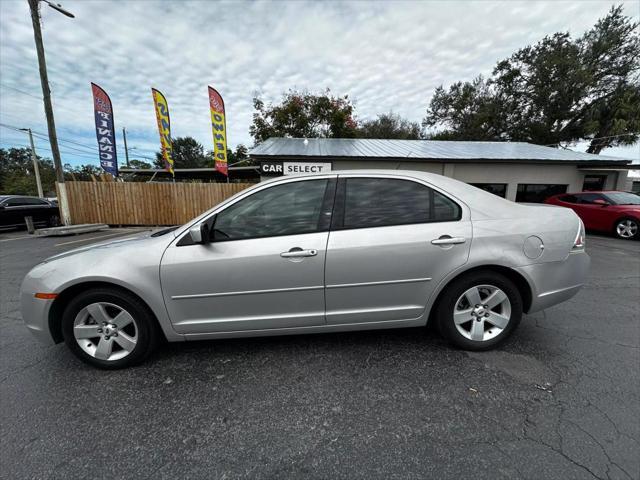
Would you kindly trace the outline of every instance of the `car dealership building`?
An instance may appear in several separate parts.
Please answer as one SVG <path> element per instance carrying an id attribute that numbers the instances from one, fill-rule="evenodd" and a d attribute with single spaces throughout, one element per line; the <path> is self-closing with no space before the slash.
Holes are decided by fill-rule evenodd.
<path id="1" fill-rule="evenodd" d="M 439 174 L 460 180 L 514 201 L 540 202 L 552 194 L 590 190 L 624 190 L 628 188 L 627 175 L 632 160 L 596 155 L 518 142 L 433 141 L 429 140 L 326 139 L 270 138 L 250 151 L 251 158 L 260 162 L 260 174 L 262 180 L 281 175 L 292 175 L 304 173 L 360 169 L 418 170 Z"/>

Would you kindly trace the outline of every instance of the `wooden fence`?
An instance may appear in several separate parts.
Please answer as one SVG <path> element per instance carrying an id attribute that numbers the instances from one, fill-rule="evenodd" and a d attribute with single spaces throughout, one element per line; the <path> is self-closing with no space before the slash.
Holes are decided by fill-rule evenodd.
<path id="1" fill-rule="evenodd" d="M 72 224 L 95 223 L 104 223 L 112 225 L 170 225 L 183 224 L 227 198 L 254 184 L 238 183 L 152 183 L 112 182 L 86 182 L 70 181 L 65 183 Z"/>

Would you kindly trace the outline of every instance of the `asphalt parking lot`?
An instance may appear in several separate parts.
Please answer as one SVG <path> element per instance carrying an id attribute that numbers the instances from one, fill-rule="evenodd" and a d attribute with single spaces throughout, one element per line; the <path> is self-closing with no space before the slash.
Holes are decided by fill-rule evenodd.
<path id="1" fill-rule="evenodd" d="M 512 340 L 500 349 L 484 353 L 468 353 L 450 348 L 434 331 L 417 329 L 202 342 L 166 345 L 145 364 L 134 369 L 108 372 L 93 369 L 77 361 L 63 345 L 43 347 L 28 333 L 21 320 L 17 295 L 23 275 L 42 259 L 65 250 L 131 232 L 113 231 L 69 237 L 33 238 L 22 232 L 0 233 L 0 391 L 0 478 L 222 478 L 337 478 L 638 479 L 640 473 L 640 243 L 589 235 L 587 249 L 592 258 L 592 271 L 587 286 L 569 302 L 525 318 Z"/>

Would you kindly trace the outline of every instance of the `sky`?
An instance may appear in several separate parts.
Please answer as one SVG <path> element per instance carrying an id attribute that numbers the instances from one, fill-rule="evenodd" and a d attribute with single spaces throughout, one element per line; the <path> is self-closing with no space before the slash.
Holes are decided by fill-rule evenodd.
<path id="1" fill-rule="evenodd" d="M 267 102 L 277 102 L 288 88 L 319 92 L 327 88 L 337 95 L 348 94 L 355 104 L 358 120 L 375 118 L 377 114 L 393 111 L 413 121 L 421 121 L 436 87 L 474 78 L 477 74 L 489 75 L 496 63 L 518 49 L 560 30 L 579 36 L 610 10 L 612 1 L 429 1 L 279 2 L 137 1 L 55 0 L 76 16 L 73 20 L 42 4 L 43 34 L 56 123 L 63 163 L 99 165 L 90 82 L 98 83 L 112 98 L 117 136 L 118 160 L 125 162 L 121 128 L 126 127 L 130 157 L 148 161 L 160 147 L 150 87 L 163 91 L 169 103 L 173 137 L 192 135 L 208 150 L 213 149 L 206 86 L 214 86 L 225 98 L 229 144 L 253 145 L 249 132 L 253 112 L 252 99 L 256 94 Z M 28 127 L 37 132 L 36 149 L 41 156 L 50 157 L 32 27 L 27 0 L 0 0 L 0 123 L 16 127 Z M 0 126 L 0 148 L 28 146 L 27 134 Z M 601 153 L 640 161 L 640 146 L 607 149 Z M 640 20 L 640 0 L 623 2 L 625 13 Z M 573 148 L 584 151 L 586 143 Z"/>

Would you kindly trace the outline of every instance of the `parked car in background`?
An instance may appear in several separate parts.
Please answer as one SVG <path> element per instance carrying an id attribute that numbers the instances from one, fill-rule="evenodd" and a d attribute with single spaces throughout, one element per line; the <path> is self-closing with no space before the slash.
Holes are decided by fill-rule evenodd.
<path id="1" fill-rule="evenodd" d="M 36 227 L 56 226 L 60 224 L 59 207 L 46 200 L 38 197 L 12 195 L 0 196 L 0 229 L 4 229 L 25 227 L 25 217 L 31 216 Z"/>
<path id="2" fill-rule="evenodd" d="M 622 239 L 637 239 L 640 235 L 640 196 L 632 192 L 614 191 L 602 191 L 600 192 L 584 192 L 555 195 L 545 200 L 546 203 L 570 208 L 575 211 L 582 220 L 586 228 L 597 231 L 611 233 Z"/>
<path id="3" fill-rule="evenodd" d="M 423 326 L 434 321 L 452 345 L 471 350 L 485 350 L 501 344 L 516 328 L 524 312 L 535 312 L 567 300 L 577 293 L 586 279 L 590 260 L 584 249 L 584 227 L 575 213 L 568 209 L 516 204 L 451 178 L 417 171 L 357 171 L 278 178 L 241 192 L 181 227 L 81 248 L 49 258 L 27 273 L 21 288 L 22 317 L 31 332 L 46 343 L 65 342 L 77 357 L 100 368 L 120 368 L 143 361 L 160 338 L 176 341 L 252 336 L 312 333 Z"/>

